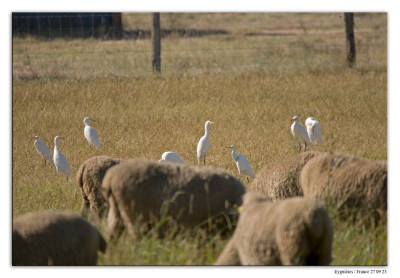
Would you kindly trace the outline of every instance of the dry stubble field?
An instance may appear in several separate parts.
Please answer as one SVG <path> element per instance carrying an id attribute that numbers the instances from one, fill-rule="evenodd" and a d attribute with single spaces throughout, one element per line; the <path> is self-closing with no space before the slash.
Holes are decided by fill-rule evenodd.
<path id="1" fill-rule="evenodd" d="M 273 30 L 297 30 L 289 35 L 265 35 L 265 31 L 258 22 L 268 15 L 242 14 L 242 20 L 252 28 L 237 28 L 235 33 L 222 15 L 214 15 L 215 21 L 221 16 L 220 26 L 227 28 L 227 34 L 196 37 L 171 36 L 163 39 L 162 73 L 159 77 L 151 74 L 151 45 L 149 39 L 116 41 L 69 39 L 41 40 L 30 38 L 13 38 L 12 134 L 12 192 L 13 216 L 40 210 L 61 209 L 79 212 L 81 198 L 74 178 L 79 165 L 88 158 L 98 155 L 126 158 L 142 157 L 158 160 L 164 151 L 171 150 L 178 152 L 189 164 L 197 164 L 196 147 L 198 140 L 204 133 L 204 122 L 209 119 L 215 123 L 211 128 L 211 147 L 206 164 L 222 168 L 239 177 L 231 156 L 229 146 L 233 144 L 249 159 L 255 173 L 268 163 L 296 153 L 297 147 L 290 133 L 291 117 L 299 115 L 302 123 L 311 115 L 321 122 L 324 142 L 313 149 L 351 154 L 378 160 L 387 158 L 387 99 L 386 14 L 361 14 L 355 17 L 358 47 L 357 66 L 353 69 L 346 69 L 344 33 L 337 34 L 338 28 L 344 28 L 340 14 L 283 14 L 270 16 Z M 175 238 L 162 241 L 151 238 L 134 239 L 123 235 L 119 241 L 111 242 L 105 255 L 100 256 L 99 265 L 212 265 L 227 241 L 216 237 Z M 335 232 L 334 236 L 333 265 L 387 265 L 387 223 L 371 227 L 360 222 L 355 224 L 333 218 Z M 43 165 L 33 145 L 33 135 L 39 135 L 52 151 L 54 136 L 61 135 L 60 149 L 67 157 L 71 166 L 72 178 L 69 182 L 50 165 Z M 100 151 L 90 148 L 83 135 L 83 118 L 90 115 L 96 121 L 93 125 L 99 134 L 102 146 Z M 105 234 L 105 221 L 93 223 Z M 176 22 L 194 19 L 174 14 Z M 172 24 L 168 15 L 162 15 L 161 22 Z M 321 20 L 327 17 L 331 19 L 328 23 Z"/>

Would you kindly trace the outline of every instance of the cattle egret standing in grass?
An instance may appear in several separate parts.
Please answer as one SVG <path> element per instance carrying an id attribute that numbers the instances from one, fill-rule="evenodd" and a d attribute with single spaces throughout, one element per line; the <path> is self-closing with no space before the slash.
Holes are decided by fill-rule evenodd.
<path id="1" fill-rule="evenodd" d="M 240 154 L 238 154 L 235 146 L 233 145 L 229 146 L 232 150 L 232 157 L 235 162 L 240 175 L 250 176 L 249 177 L 253 179 L 255 178 L 254 174 L 251 168 L 250 164 L 248 160 L 244 155 Z M 248 182 L 249 180 L 247 176 L 247 178 Z"/>
<path id="2" fill-rule="evenodd" d="M 293 136 L 297 141 L 299 145 L 300 149 L 299 150 L 300 153 L 302 146 L 303 143 L 304 145 L 304 151 L 310 143 L 310 141 L 308 135 L 308 134 L 304 127 L 300 124 L 298 116 L 295 116 L 291 119 L 294 121 L 292 125 L 291 126 L 291 131 Z"/>
<path id="3" fill-rule="evenodd" d="M 197 156 L 199 165 L 202 161 L 203 162 L 205 166 L 205 159 L 210 147 L 210 141 L 209 136 L 210 138 L 209 131 L 209 125 L 214 123 L 213 122 L 207 121 L 206 121 L 205 126 L 205 133 L 200 139 L 197 146 Z"/>
<path id="4" fill-rule="evenodd" d="M 159 162 L 169 162 L 185 164 L 185 162 L 181 156 L 175 152 L 169 151 L 162 153 L 161 161 L 160 159 Z"/>
<path id="5" fill-rule="evenodd" d="M 92 145 L 99 149 L 100 147 L 100 143 L 98 135 L 95 129 L 89 125 L 91 123 L 89 122 L 95 121 L 89 117 L 86 117 L 83 121 L 85 125 L 84 131 L 84 135 L 90 145 Z"/>
<path id="6" fill-rule="evenodd" d="M 316 145 L 318 139 L 321 143 L 322 141 L 321 129 L 319 121 L 312 117 L 310 117 L 306 119 L 305 123 L 307 131 L 309 138 L 311 144 Z"/>
<path id="7" fill-rule="evenodd" d="M 35 139 L 34 144 L 36 148 L 37 151 L 43 159 L 45 164 L 46 162 L 47 159 L 50 163 L 53 163 L 53 159 L 49 149 L 47 145 L 42 141 L 39 138 L 39 136 L 35 136 Z"/>
<path id="8" fill-rule="evenodd" d="M 69 164 L 67 160 L 63 154 L 60 151 L 58 147 L 58 141 L 63 138 L 59 137 L 61 136 L 56 136 L 54 139 L 54 145 L 55 143 L 53 157 L 54 163 L 56 167 L 57 173 L 61 172 L 65 174 L 67 178 L 67 181 L 70 176 L 70 169 Z"/>

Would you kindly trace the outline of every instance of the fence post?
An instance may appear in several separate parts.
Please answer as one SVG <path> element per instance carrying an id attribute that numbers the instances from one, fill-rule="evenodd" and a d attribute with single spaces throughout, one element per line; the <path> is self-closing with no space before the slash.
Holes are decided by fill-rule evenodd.
<path id="1" fill-rule="evenodd" d="M 153 72 L 156 71 L 156 72 L 161 73 L 161 40 L 160 19 L 160 13 L 153 13 L 152 17 L 153 17 L 152 39 L 152 46 L 153 50 L 152 59 L 152 64 Z"/>
<path id="2" fill-rule="evenodd" d="M 354 22 L 353 13 L 344 13 L 345 27 L 346 34 L 347 52 L 347 63 L 349 67 L 353 67 L 355 63 L 356 59 L 355 39 L 354 36 Z"/>

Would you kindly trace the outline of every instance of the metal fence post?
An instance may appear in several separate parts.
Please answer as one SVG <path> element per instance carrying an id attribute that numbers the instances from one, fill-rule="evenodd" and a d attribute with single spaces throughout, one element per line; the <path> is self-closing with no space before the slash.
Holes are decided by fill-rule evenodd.
<path id="1" fill-rule="evenodd" d="M 161 73 L 161 40 L 160 19 L 160 13 L 153 13 L 152 17 L 153 17 L 152 39 L 153 54 L 152 57 L 152 65 L 153 71 L 160 73 Z"/>
<path id="2" fill-rule="evenodd" d="M 347 63 L 349 67 L 353 67 L 355 63 L 356 59 L 355 39 L 354 36 L 354 22 L 353 13 L 344 13 L 345 27 L 346 34 L 347 52 Z"/>

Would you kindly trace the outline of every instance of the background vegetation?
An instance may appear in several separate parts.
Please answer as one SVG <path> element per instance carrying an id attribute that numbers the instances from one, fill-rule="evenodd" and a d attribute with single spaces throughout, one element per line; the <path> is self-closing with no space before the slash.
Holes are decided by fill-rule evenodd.
<path id="1" fill-rule="evenodd" d="M 297 147 L 290 133 L 291 117 L 299 115 L 302 122 L 309 116 L 315 117 L 321 122 L 324 141 L 316 150 L 346 153 L 377 160 L 387 159 L 387 14 L 375 13 L 355 14 L 357 55 L 356 68 L 346 69 L 345 56 L 346 50 L 343 17 L 338 13 L 300 14 L 251 14 L 161 14 L 161 28 L 178 29 L 186 27 L 201 30 L 223 30 L 224 32 L 193 37 L 174 34 L 162 39 L 162 75 L 153 75 L 151 71 L 151 40 L 146 37 L 134 40 L 57 39 L 53 40 L 39 40 L 33 37 L 13 38 L 12 146 L 12 192 L 13 216 L 39 210 L 62 209 L 79 212 L 81 199 L 75 177 L 79 165 L 88 158 L 98 155 L 126 158 L 143 157 L 158 160 L 164 151 L 171 150 L 178 152 L 189 164 L 196 164 L 196 144 L 203 134 L 205 120 L 216 122 L 211 127 L 211 147 L 207 160 L 207 164 L 225 169 L 239 177 L 228 147 L 233 144 L 249 159 L 255 173 L 268 163 L 296 153 Z M 150 238 L 139 239 L 122 236 L 119 241 L 111 242 L 105 255 L 100 257 L 101 265 L 211 265 L 218 256 L 227 241 L 217 236 L 169 239 L 163 241 Z M 352 223 L 334 218 L 334 236 L 333 265 L 387 265 L 387 225 L 368 226 L 361 222 Z M 72 173 L 70 182 L 56 173 L 54 166 L 43 164 L 33 145 L 34 135 L 39 135 L 52 150 L 54 137 L 61 134 L 60 148 L 69 161 Z M 83 118 L 90 116 L 97 121 L 93 125 L 99 133 L 102 146 L 100 151 L 89 147 L 83 135 Z M 125 30 L 148 29 L 151 25 L 151 14 L 123 14 L 123 22 Z M 105 221 L 94 221 L 95 225 L 106 235 Z"/>

